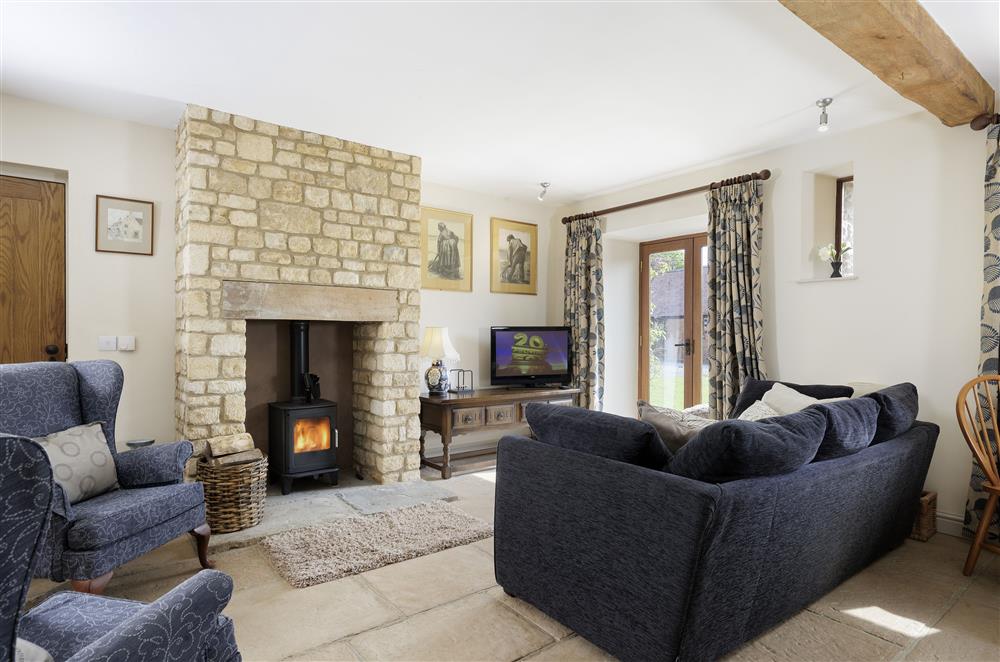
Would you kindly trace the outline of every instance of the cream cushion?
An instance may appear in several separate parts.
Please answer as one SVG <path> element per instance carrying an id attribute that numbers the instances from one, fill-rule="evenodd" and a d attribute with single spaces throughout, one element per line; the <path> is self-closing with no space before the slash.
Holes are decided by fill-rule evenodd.
<path id="1" fill-rule="evenodd" d="M 54 662 L 53 657 L 44 649 L 32 642 L 17 637 L 15 644 L 15 662 Z"/>
<path id="2" fill-rule="evenodd" d="M 119 487 L 114 459 L 108 445 L 100 423 L 96 422 L 78 426 L 35 439 L 40 444 L 47 455 L 52 467 L 53 477 L 64 491 L 72 504 L 83 501 Z"/>
<path id="3" fill-rule="evenodd" d="M 850 399 L 845 397 L 833 398 L 820 400 L 800 393 L 780 383 L 775 383 L 773 387 L 763 395 L 762 401 L 780 415 L 791 414 L 802 410 L 814 404 L 835 402 Z"/>

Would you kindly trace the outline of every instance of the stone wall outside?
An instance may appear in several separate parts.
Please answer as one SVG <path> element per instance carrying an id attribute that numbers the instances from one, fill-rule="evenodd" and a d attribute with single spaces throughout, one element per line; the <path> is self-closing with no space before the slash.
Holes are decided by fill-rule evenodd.
<path id="1" fill-rule="evenodd" d="M 389 289 L 398 292 L 398 321 L 354 325 L 354 458 L 357 469 L 380 483 L 419 479 L 419 242 L 420 158 L 191 105 L 187 107 L 177 129 L 176 286 L 176 427 L 181 438 L 192 439 L 199 451 L 207 438 L 245 432 L 246 321 L 221 317 L 222 280 L 248 280 Z"/>

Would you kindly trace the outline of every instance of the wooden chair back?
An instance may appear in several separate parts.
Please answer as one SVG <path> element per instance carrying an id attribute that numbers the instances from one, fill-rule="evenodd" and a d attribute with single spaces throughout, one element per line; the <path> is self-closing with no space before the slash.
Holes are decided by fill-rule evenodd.
<path id="1" fill-rule="evenodd" d="M 959 393 L 956 405 L 956 411 L 960 428 L 976 462 L 980 465 L 986 477 L 986 481 L 995 488 L 1000 487 L 1000 469 L 998 469 L 998 443 L 1000 443 L 1000 420 L 998 420 L 998 397 L 1000 397 L 1000 375 L 983 375 L 972 380 L 963 386 Z"/>

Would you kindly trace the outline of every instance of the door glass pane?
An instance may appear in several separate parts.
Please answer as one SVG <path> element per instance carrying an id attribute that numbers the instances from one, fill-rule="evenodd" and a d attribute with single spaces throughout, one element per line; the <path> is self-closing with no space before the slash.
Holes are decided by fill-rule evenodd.
<path id="1" fill-rule="evenodd" d="M 701 354 L 699 366 L 701 372 L 700 387 L 700 393 L 696 394 L 696 404 L 707 404 L 709 400 L 709 365 L 708 360 L 709 340 L 707 332 L 708 326 L 708 253 L 707 246 L 701 246 L 700 251 L 700 263 L 701 267 L 700 282 L 700 302 L 698 308 L 698 318 L 696 322 L 696 332 L 701 334 Z"/>
<path id="2" fill-rule="evenodd" d="M 685 251 L 681 249 L 654 253 L 649 255 L 649 308 L 648 331 L 649 401 L 654 405 L 680 409 L 684 408 L 685 397 L 684 361 L 685 354 Z"/>

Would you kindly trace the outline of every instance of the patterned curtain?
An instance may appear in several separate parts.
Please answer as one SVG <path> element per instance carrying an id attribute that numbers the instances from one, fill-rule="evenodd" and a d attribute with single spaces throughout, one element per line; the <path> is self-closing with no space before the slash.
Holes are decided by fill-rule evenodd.
<path id="1" fill-rule="evenodd" d="M 997 374 L 1000 370 L 1000 171 L 1000 124 L 993 124 L 988 128 L 984 191 L 985 231 L 984 246 L 984 277 L 981 314 L 981 345 L 980 374 Z M 964 535 L 974 538 L 988 495 L 981 489 L 985 476 L 978 464 L 973 462 L 963 528 Z M 1000 509 L 988 531 L 987 540 L 995 542 L 1000 538 Z M 992 443 L 996 444 L 997 440 L 993 438 Z"/>
<path id="2" fill-rule="evenodd" d="M 572 329 L 574 386 L 583 390 L 579 400 L 582 407 L 599 410 L 603 408 L 605 344 L 602 242 L 604 218 L 587 218 L 570 223 L 567 227 L 564 284 L 564 323 Z"/>
<path id="3" fill-rule="evenodd" d="M 762 238 L 763 183 L 756 180 L 712 188 L 707 196 L 709 208 L 708 239 L 708 315 L 709 404 L 712 417 L 718 419 L 728 418 L 742 384 L 748 378 L 765 379 L 765 368 L 762 353 L 762 314 L 760 276 L 760 253 Z"/>

